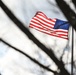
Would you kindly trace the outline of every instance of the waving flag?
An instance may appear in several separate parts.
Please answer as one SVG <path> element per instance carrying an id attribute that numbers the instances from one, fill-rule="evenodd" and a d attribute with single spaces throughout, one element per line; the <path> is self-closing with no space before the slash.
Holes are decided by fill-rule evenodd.
<path id="1" fill-rule="evenodd" d="M 33 28 L 41 32 L 45 33 L 49 35 L 55 36 L 61 38 L 68 39 L 68 30 L 70 25 L 67 21 L 63 21 L 55 18 L 53 19 L 49 18 L 42 12 L 37 12 L 35 16 L 34 16 L 30 22 L 30 23 L 29 27 L 32 28 Z"/>

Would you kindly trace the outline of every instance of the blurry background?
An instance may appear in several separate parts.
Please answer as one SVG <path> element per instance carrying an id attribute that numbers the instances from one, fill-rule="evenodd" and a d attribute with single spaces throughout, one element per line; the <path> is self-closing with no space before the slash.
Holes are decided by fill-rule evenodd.
<path id="1" fill-rule="evenodd" d="M 53 49 L 52 50 L 56 57 L 59 61 L 62 60 L 65 65 L 64 66 L 66 70 L 70 73 L 71 71 L 71 28 L 70 26 L 69 33 L 69 41 L 68 41 L 64 39 L 59 38 L 51 36 L 45 34 L 30 28 L 29 29 L 29 24 L 31 19 L 35 14 L 37 11 L 41 11 L 45 13 L 49 18 L 57 18 L 62 20 L 67 21 L 67 20 L 57 5 L 58 4 L 54 1 L 56 0 L 2 0 L 2 1 L 12 12 L 24 25 L 42 44 L 49 49 Z M 0 38 L 4 39 L 6 41 L 13 46 L 19 49 L 27 54 L 31 57 L 35 59 L 42 64 L 49 68 L 53 71 L 55 71 L 59 73 L 60 71 L 58 67 L 52 59 L 43 51 L 31 40 L 18 28 L 16 24 L 14 24 L 12 20 L 10 20 L 1 7 L 0 10 Z M 52 72 L 45 69 L 41 67 L 37 64 L 32 61 L 27 57 L 25 56 L 21 53 L 17 51 L 16 51 L 12 48 L 0 41 L 0 71 L 1 75 L 57 75 Z M 76 54 L 75 49 L 76 41 L 75 37 L 76 35 L 74 31 L 74 75 L 76 74 Z M 75 8 L 71 0 L 65 0 L 70 6 L 75 12 Z"/>

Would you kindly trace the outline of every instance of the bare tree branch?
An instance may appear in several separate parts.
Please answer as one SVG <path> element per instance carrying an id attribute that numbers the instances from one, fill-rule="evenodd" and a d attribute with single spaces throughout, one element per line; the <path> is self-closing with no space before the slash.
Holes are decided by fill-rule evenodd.
<path id="1" fill-rule="evenodd" d="M 51 72 L 55 74 L 56 72 L 57 74 L 57 72 L 50 69 L 46 66 L 45 66 L 42 64 L 38 62 L 38 61 L 31 57 L 27 54 L 21 50 L 16 48 L 16 47 L 13 46 L 8 43 L 2 39 L 0 37 L 0 41 L 1 41 L 5 44 L 12 48 L 18 52 L 29 58 L 30 60 L 37 64 L 44 69 L 46 69 L 46 70 Z"/>
<path id="2" fill-rule="evenodd" d="M 72 0 L 72 1 L 74 4 L 76 8 L 76 0 Z"/>
<path id="3" fill-rule="evenodd" d="M 75 30 L 76 30 L 76 15 L 72 9 L 68 6 L 64 0 L 56 0 L 57 4 L 65 16 L 68 20 L 71 25 L 72 25 Z"/>
<path id="4" fill-rule="evenodd" d="M 34 37 L 26 27 L 25 29 L 25 27 L 14 15 L 5 5 L 2 1 L 0 1 L 0 5 L 1 7 L 8 16 L 16 25 L 23 33 L 24 31 L 25 36 L 26 34 L 30 40 L 31 40 L 40 48 L 50 57 L 59 68 L 62 73 L 62 75 L 66 75 L 64 74 L 69 75 L 70 75 L 66 69 L 65 70 L 64 63 L 63 62 L 58 60 L 54 54 L 52 49 L 50 49 L 46 48 L 43 44 Z"/>

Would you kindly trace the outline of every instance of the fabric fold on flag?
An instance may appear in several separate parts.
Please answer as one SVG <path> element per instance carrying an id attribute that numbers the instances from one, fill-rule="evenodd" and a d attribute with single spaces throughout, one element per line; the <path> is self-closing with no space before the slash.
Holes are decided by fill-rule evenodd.
<path id="1" fill-rule="evenodd" d="M 37 30 L 46 34 L 57 37 L 65 39 L 68 39 L 68 34 L 69 26 L 70 26 L 69 22 L 60 20 L 55 18 L 53 19 L 49 18 L 42 12 L 38 11 L 32 19 L 31 19 L 29 27 L 32 28 L 36 29 Z"/>

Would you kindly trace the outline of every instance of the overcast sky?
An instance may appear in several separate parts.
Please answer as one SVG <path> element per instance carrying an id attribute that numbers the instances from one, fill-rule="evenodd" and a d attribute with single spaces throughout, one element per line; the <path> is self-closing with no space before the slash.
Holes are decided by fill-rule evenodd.
<path id="1" fill-rule="evenodd" d="M 45 13 L 49 18 L 57 18 L 63 20 L 67 20 L 64 16 L 60 10 L 57 6 L 54 0 L 33 0 L 35 1 L 31 0 L 2 0 L 9 8 L 19 20 L 24 23 L 24 25 L 30 29 L 30 30 L 34 35 L 36 37 L 44 44 L 48 47 L 52 48 L 56 51 L 53 52 L 58 52 L 58 51 L 60 52 L 56 54 L 58 58 L 59 58 L 63 51 L 64 50 L 60 50 L 65 48 L 67 44 L 67 40 L 61 39 L 55 37 L 49 36 L 45 34 L 29 28 L 29 25 L 31 19 L 35 14 L 37 11 L 41 11 Z M 0 37 L 14 46 L 20 49 L 28 54 L 33 57 L 36 57 L 37 59 L 43 63 L 48 64 L 53 64 L 50 68 L 53 68 L 51 69 L 56 70 L 57 68 L 50 59 L 49 61 L 49 57 L 42 52 L 40 50 L 32 41 L 31 43 L 27 36 L 22 33 L 15 25 L 6 15 L 0 7 Z M 24 57 L 24 56 L 17 52 L 5 45 L 1 42 L 0 43 L 0 70 L 2 74 L 3 75 L 25 75 L 25 73 L 29 75 L 33 75 L 38 75 L 38 73 L 36 74 L 35 72 L 33 73 L 34 72 L 29 72 L 30 65 L 29 66 L 27 65 L 29 60 L 29 59 Z M 68 60 L 64 58 L 68 55 L 69 59 L 68 62 L 70 59 L 70 53 L 68 54 L 68 50 L 67 53 L 66 51 L 63 59 L 65 59 L 65 62 Z M 41 56 L 39 59 L 39 55 L 38 55 L 34 53 L 38 51 L 39 49 L 40 53 L 44 56 Z M 30 69 L 31 70 L 37 67 L 36 66 L 36 65 Z M 50 75 L 50 73 L 48 72 L 44 75 Z M 41 73 L 39 70 L 41 68 L 38 68 L 37 71 L 39 71 Z M 46 58 L 48 58 L 47 61 L 46 60 L 45 62 Z M 29 64 L 34 64 L 29 62 Z M 40 58 L 43 57 L 42 59 Z M 45 60 L 43 61 L 40 60 Z M 26 72 L 25 70 L 26 68 Z"/>

